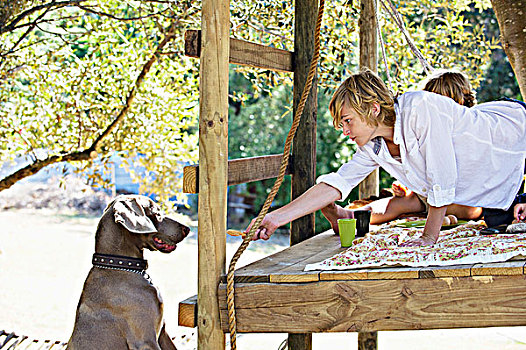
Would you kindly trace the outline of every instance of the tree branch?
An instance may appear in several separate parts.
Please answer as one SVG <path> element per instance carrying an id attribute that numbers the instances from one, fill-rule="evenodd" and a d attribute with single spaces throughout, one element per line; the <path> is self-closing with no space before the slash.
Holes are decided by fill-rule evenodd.
<path id="1" fill-rule="evenodd" d="M 176 23 L 173 23 L 169 28 L 164 38 L 159 44 L 157 48 L 148 61 L 144 64 L 140 73 L 128 94 L 125 104 L 115 119 L 97 138 L 90 147 L 82 151 L 73 152 L 63 155 L 58 155 L 50 156 L 43 160 L 37 160 L 25 167 L 0 180 L 0 191 L 7 189 L 24 178 L 35 174 L 46 166 L 60 162 L 83 161 L 92 159 L 96 157 L 102 143 L 125 118 L 130 109 L 138 89 L 143 82 L 145 77 L 153 65 L 161 55 L 163 49 L 175 36 L 175 31 Z"/>
<path id="2" fill-rule="evenodd" d="M 0 81 L 6 80 L 11 76 L 15 75 L 18 72 L 28 67 L 25 65 L 20 65 L 11 69 L 4 73 L 0 73 Z"/>
<path id="3" fill-rule="evenodd" d="M 291 42 L 293 40 L 280 34 L 274 32 L 268 29 L 260 24 L 253 23 L 249 20 L 248 20 L 244 23 L 249 27 L 250 27 L 258 31 L 275 36 L 285 41 L 287 41 Z"/>
<path id="4" fill-rule="evenodd" d="M 21 24 L 13 28 L 13 30 L 15 30 L 30 26 L 31 25 L 33 25 L 33 22 L 29 22 L 27 23 Z M 50 23 L 55 22 L 58 20 L 56 19 L 45 19 L 47 20 L 42 20 L 37 24 Z M 82 16 L 67 16 L 65 17 L 61 17 L 60 20 L 66 20 L 75 19 L 80 17 Z M 74 34 L 78 34 L 76 33 L 71 33 Z"/>
<path id="5" fill-rule="evenodd" d="M 35 174 L 47 166 L 60 162 L 85 161 L 96 158 L 102 143 L 124 119 L 129 111 L 138 90 L 143 82 L 145 77 L 153 65 L 162 54 L 164 47 L 174 38 L 176 34 L 175 30 L 183 18 L 186 18 L 191 15 L 189 11 L 183 11 L 186 16 L 175 18 L 165 32 L 165 36 L 156 49 L 148 61 L 143 65 L 142 69 L 128 95 L 125 104 L 115 119 L 95 140 L 90 147 L 82 151 L 72 152 L 62 155 L 56 155 L 50 156 L 43 160 L 37 160 L 25 167 L 16 171 L 0 180 L 0 192 L 10 187 L 24 178 Z M 68 1 L 68 3 L 81 2 L 82 0 Z"/>
<path id="6" fill-rule="evenodd" d="M 62 40 L 65 43 L 71 45 L 76 44 L 73 42 L 71 42 L 65 39 L 62 33 L 54 32 L 42 28 L 37 24 L 36 23 L 36 27 L 41 31 L 55 36 Z M 85 33 L 81 34 L 79 35 L 85 35 L 83 34 Z"/>
<path id="7" fill-rule="evenodd" d="M 47 8 L 29 27 L 26 31 L 11 48 L 11 49 L 8 50 L 6 54 L 2 54 L 3 57 L 12 53 L 13 53 L 16 48 L 24 39 L 30 32 L 34 30 L 38 23 L 38 20 L 42 18 L 46 15 L 49 10 L 49 8 Z"/>
<path id="8" fill-rule="evenodd" d="M 128 112 L 136 95 L 138 89 L 142 83 L 146 75 L 150 70 L 152 66 L 161 54 L 162 50 L 167 43 L 175 37 L 175 32 L 172 25 L 171 28 L 166 35 L 150 58 L 143 67 L 134 85 L 131 89 L 128 95 L 124 106 L 118 115 L 115 119 L 93 143 L 90 148 L 91 150 L 98 151 L 101 143 L 116 127 L 124 119 Z"/>
<path id="9" fill-rule="evenodd" d="M 110 18 L 114 20 L 123 21 L 133 21 L 140 20 L 157 16 L 161 14 L 167 10 L 161 11 L 143 16 L 126 18 L 122 17 L 118 17 L 111 14 L 99 11 L 96 11 L 85 6 L 77 5 L 77 7 L 87 12 L 101 16 L 104 16 Z"/>
<path id="10" fill-rule="evenodd" d="M 0 28 L 0 34 L 8 32 L 13 31 L 18 23 L 27 17 L 40 10 L 45 9 L 47 11 L 54 7 L 54 8 L 58 8 L 68 6 L 75 4 L 78 4 L 88 0 L 75 0 L 58 2 L 54 0 L 49 3 L 36 6 L 25 11 L 20 14 L 6 26 Z"/>
<path id="11" fill-rule="evenodd" d="M 43 160 L 37 159 L 32 163 L 23 168 L 18 170 L 0 181 L 0 191 L 2 191 L 9 188 L 17 182 L 21 180 L 26 177 L 30 176 L 38 172 L 49 165 L 61 162 L 81 161 L 88 160 L 92 159 L 96 157 L 96 152 L 92 152 L 89 150 L 85 150 L 80 152 L 74 152 L 64 155 L 57 155 L 51 156 Z"/>

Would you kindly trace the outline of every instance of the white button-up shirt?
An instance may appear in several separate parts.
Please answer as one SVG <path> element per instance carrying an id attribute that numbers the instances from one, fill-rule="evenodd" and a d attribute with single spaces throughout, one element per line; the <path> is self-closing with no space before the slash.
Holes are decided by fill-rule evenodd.
<path id="1" fill-rule="evenodd" d="M 342 199 L 371 172 L 380 166 L 411 190 L 425 197 L 430 205 L 439 207 L 453 203 L 471 206 L 506 209 L 510 206 L 521 185 L 526 154 L 526 109 L 516 102 L 500 101 L 485 103 L 469 108 L 459 105 L 449 98 L 425 91 L 403 93 L 395 106 L 396 118 L 394 129 L 394 143 L 400 146 L 400 157 L 397 161 L 391 156 L 384 140 L 379 137 L 358 148 L 351 161 L 345 164 L 336 172 L 318 177 L 317 183 L 324 182 L 338 189 L 342 195 Z"/>

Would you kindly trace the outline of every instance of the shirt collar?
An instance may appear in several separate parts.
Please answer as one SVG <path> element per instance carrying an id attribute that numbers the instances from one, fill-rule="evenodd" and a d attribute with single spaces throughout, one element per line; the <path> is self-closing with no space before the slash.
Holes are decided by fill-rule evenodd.
<path id="1" fill-rule="evenodd" d="M 398 145 L 400 145 L 402 141 L 401 120 L 400 114 L 401 115 L 397 101 L 396 102 L 394 106 L 395 108 L 395 116 L 396 116 L 394 128 L 393 142 Z"/>
<path id="2" fill-rule="evenodd" d="M 377 155 L 378 155 L 381 149 L 382 143 L 382 139 L 379 135 L 371 140 L 373 143 L 373 152 Z"/>

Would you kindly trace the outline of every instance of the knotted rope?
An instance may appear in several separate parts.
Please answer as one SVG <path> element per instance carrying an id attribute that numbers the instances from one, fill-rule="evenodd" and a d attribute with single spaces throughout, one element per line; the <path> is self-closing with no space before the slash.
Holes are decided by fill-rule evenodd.
<path id="1" fill-rule="evenodd" d="M 320 31 L 324 8 L 325 0 L 320 0 L 315 31 L 315 43 L 314 52 L 307 78 L 298 107 L 294 116 L 292 125 L 286 139 L 283 153 L 282 162 L 278 176 L 260 212 L 251 228 L 244 238 L 241 244 L 232 258 L 229 267 L 227 277 L 227 299 L 231 348 L 233 350 L 237 350 L 236 341 L 237 331 L 236 316 L 234 298 L 235 294 L 234 285 L 234 276 L 235 266 L 243 252 L 246 250 L 256 230 L 259 226 L 267 213 L 283 181 L 288 164 L 292 142 L 300 122 L 305 105 L 312 86 L 312 82 L 314 78 L 320 54 Z"/>

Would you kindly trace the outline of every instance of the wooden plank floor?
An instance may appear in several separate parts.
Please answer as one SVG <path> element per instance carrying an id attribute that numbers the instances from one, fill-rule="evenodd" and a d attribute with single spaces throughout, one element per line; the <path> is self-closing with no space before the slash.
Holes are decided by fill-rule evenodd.
<path id="1" fill-rule="evenodd" d="M 356 280 L 401 279 L 435 278 L 454 277 L 485 276 L 518 275 L 524 275 L 526 261 L 522 260 L 497 263 L 443 266 L 419 267 L 388 267 L 363 269 L 325 271 L 304 271 L 305 265 L 321 261 L 346 249 L 340 247 L 339 237 L 329 230 L 314 237 L 263 259 L 236 270 L 235 277 L 236 283 L 295 283 L 325 281 Z"/>

